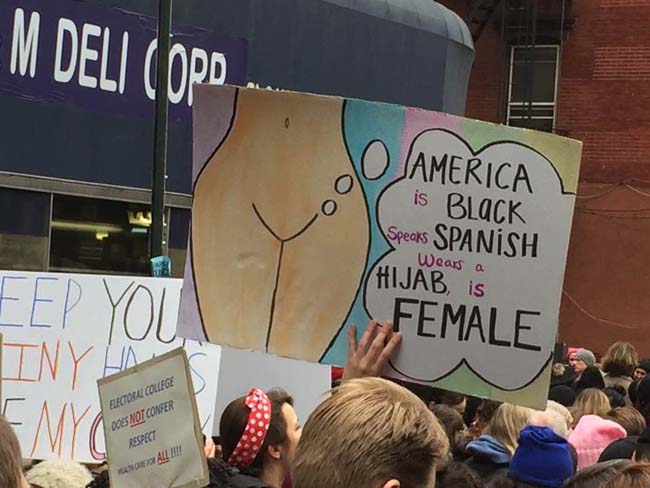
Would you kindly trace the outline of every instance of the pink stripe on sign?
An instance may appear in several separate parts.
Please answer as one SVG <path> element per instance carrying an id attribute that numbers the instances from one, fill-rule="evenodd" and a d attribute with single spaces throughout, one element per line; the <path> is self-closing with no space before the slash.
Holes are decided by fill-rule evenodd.
<path id="1" fill-rule="evenodd" d="M 430 129 L 446 129 L 458 133 L 460 130 L 461 118 L 457 116 L 444 113 L 414 108 L 406 108 L 404 115 L 404 121 L 400 153 L 399 169 L 397 173 L 396 177 L 400 177 L 404 175 L 404 169 L 411 144 L 418 135 L 424 131 Z"/>

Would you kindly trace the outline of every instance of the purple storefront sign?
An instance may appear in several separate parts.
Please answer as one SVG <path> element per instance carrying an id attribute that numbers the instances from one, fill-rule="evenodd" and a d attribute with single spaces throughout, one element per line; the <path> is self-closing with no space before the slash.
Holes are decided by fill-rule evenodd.
<path id="1" fill-rule="evenodd" d="M 0 93 L 26 99 L 71 104 L 87 109 L 149 117 L 153 114 L 154 104 L 156 53 L 156 19 L 122 9 L 100 6 L 76 0 L 4 0 L 0 4 Z M 247 44 L 245 40 L 229 38 L 202 29 L 175 27 L 171 40 L 170 67 L 170 120 L 188 120 L 190 116 L 193 83 L 245 84 L 247 71 Z"/>

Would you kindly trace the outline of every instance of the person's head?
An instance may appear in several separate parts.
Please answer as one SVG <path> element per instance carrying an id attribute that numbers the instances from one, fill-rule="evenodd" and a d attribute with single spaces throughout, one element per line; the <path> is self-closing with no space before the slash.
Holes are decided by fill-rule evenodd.
<path id="1" fill-rule="evenodd" d="M 573 425 L 573 417 L 569 409 L 564 405 L 554 401 L 548 399 L 547 403 L 546 412 L 554 412 L 560 415 L 564 421 L 566 426 L 566 430 L 569 434 Z"/>
<path id="2" fill-rule="evenodd" d="M 605 388 L 605 385 L 602 373 L 596 366 L 589 366 L 584 369 L 576 385 L 576 390 L 581 391 L 588 388 L 592 388 L 601 389 Z"/>
<path id="3" fill-rule="evenodd" d="M 550 427 L 536 426 L 526 426 L 519 435 L 518 447 L 513 456 L 508 471 L 509 478 L 541 487 L 556 488 L 561 488 L 565 480 L 574 474 L 573 461 L 569 452 L 569 446 L 566 438 L 559 436 Z"/>
<path id="4" fill-rule="evenodd" d="M 507 403 L 503 403 L 497 410 L 485 429 L 484 432 L 494 437 L 512 454 L 516 449 L 518 444 L 517 440 L 520 432 L 528 423 L 534 411 L 531 409 Z"/>
<path id="5" fill-rule="evenodd" d="M 449 406 L 440 404 L 441 405 L 436 404 L 431 407 L 431 409 L 442 425 L 447 435 L 451 447 L 453 447 L 460 432 L 462 432 L 465 427 L 461 414 L 456 410 Z"/>
<path id="6" fill-rule="evenodd" d="M 566 407 L 570 407 L 574 404 L 577 395 L 574 389 L 566 385 L 557 385 L 550 388 L 549 392 L 548 399 L 556 402 Z"/>
<path id="7" fill-rule="evenodd" d="M 363 378 L 345 382 L 317 407 L 306 422 L 292 467 L 292 483 L 295 488 L 329 488 L 333 486 L 344 486 L 358 488 L 432 488 L 435 483 L 435 468 L 437 463 L 447 457 L 449 446 L 447 437 L 439 421 L 417 396 L 401 386 L 379 378 Z"/>
<path id="8" fill-rule="evenodd" d="M 111 488 L 109 476 L 109 470 L 105 470 L 95 475 L 94 479 L 85 487 L 87 488 Z"/>
<path id="9" fill-rule="evenodd" d="M 28 487 L 22 472 L 22 460 L 20 446 L 17 438 L 13 430 L 4 417 L 0 416 L 0 486 L 10 488 L 23 488 Z"/>
<path id="10" fill-rule="evenodd" d="M 582 469 L 597 463 L 600 456 L 605 449 L 612 443 L 627 436 L 626 431 L 618 424 L 610 420 L 607 420 L 595 415 L 583 415 L 574 429 L 571 433 L 568 440 L 573 445 L 576 450 L 578 458 L 578 469 Z"/>
<path id="11" fill-rule="evenodd" d="M 577 375 L 581 375 L 585 369 L 589 366 L 594 366 L 596 362 L 595 354 L 589 350 L 583 348 L 570 353 L 569 358 L 569 364 Z"/>
<path id="12" fill-rule="evenodd" d="M 650 462 L 650 428 L 646 428 L 639 436 L 636 443 L 636 447 L 632 457 L 635 460 L 641 462 Z"/>
<path id="13" fill-rule="evenodd" d="M 650 462 L 650 443 L 638 443 L 636 448 L 632 456 L 634 461 L 641 462 Z"/>
<path id="14" fill-rule="evenodd" d="M 26 478 L 28 482 L 41 488 L 58 488 L 62 487 L 69 488 L 84 488 L 94 480 L 89 470 L 84 466 L 76 462 L 63 460 L 48 460 L 37 464 L 26 473 Z"/>
<path id="15" fill-rule="evenodd" d="M 486 427 L 496 412 L 498 408 L 502 405 L 502 402 L 487 399 L 483 399 L 477 408 L 476 413 L 476 427 L 482 430 Z"/>
<path id="16" fill-rule="evenodd" d="M 636 463 L 624 467 L 619 473 L 617 477 L 613 478 L 607 486 L 610 488 L 648 488 L 650 485 L 650 464 L 646 463 Z"/>
<path id="17" fill-rule="evenodd" d="M 536 411 L 532 414 L 529 422 L 531 426 L 546 427 L 552 429 L 555 434 L 565 439 L 568 438 L 570 431 L 570 427 L 567 423 L 565 418 L 557 411 L 547 409 L 544 411 Z"/>
<path id="18" fill-rule="evenodd" d="M 223 458 L 242 472 L 251 476 L 266 479 L 270 473 L 277 473 L 282 478 L 286 477 L 302 430 L 293 407 L 293 400 L 287 392 L 277 389 L 265 393 L 255 388 L 245 397 L 241 397 L 231 402 L 224 411 L 220 420 L 220 439 L 222 444 Z"/>
<path id="19" fill-rule="evenodd" d="M 631 460 L 613 460 L 596 464 L 579 471 L 565 482 L 564 488 L 609 488 L 612 481 L 618 477 L 622 470 L 634 464 Z"/>
<path id="20" fill-rule="evenodd" d="M 635 405 L 641 412 L 644 416 L 648 424 L 650 424 L 650 377 L 649 375 L 637 384 L 634 397 L 636 398 Z"/>
<path id="21" fill-rule="evenodd" d="M 650 374 L 650 359 L 641 359 L 637 365 L 634 370 L 633 377 L 633 381 L 639 381 L 646 377 L 649 372 Z"/>
<path id="22" fill-rule="evenodd" d="M 517 480 L 507 475 L 499 475 L 493 479 L 490 483 L 489 487 L 492 488 L 544 488 L 540 485 L 532 484 Z"/>
<path id="23" fill-rule="evenodd" d="M 609 412 L 606 418 L 615 422 L 622 426 L 626 431 L 629 436 L 639 436 L 646 428 L 646 421 L 639 411 L 632 407 L 628 406 L 624 406 L 616 408 Z"/>
<path id="24" fill-rule="evenodd" d="M 484 484 L 479 475 L 474 470 L 464 463 L 460 462 L 450 462 L 443 469 L 437 472 L 436 481 L 436 488 L 484 488 Z"/>
<path id="25" fill-rule="evenodd" d="M 601 417 L 605 417 L 611 409 L 610 403 L 608 397 L 601 390 L 595 389 L 586 389 L 579 394 L 574 405 L 571 409 L 571 412 L 574 418 L 574 427 L 583 415 L 596 415 Z"/>
<path id="26" fill-rule="evenodd" d="M 635 368 L 639 362 L 637 352 L 633 345 L 628 342 L 616 342 L 609 348 L 602 361 L 602 370 L 611 376 L 632 376 Z"/>
<path id="27" fill-rule="evenodd" d="M 467 403 L 466 395 L 438 388 L 432 388 L 432 399 L 435 404 L 442 405 L 446 405 L 456 410 L 462 415 L 465 411 Z"/>

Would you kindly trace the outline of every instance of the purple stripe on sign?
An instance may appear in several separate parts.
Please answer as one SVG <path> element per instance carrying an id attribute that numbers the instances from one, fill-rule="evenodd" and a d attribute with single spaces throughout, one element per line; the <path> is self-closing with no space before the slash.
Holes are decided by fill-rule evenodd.
<path id="1" fill-rule="evenodd" d="M 65 103 L 92 110 L 151 117 L 154 110 L 156 51 L 156 19 L 116 8 L 93 5 L 80 1 L 3 0 L 0 6 L 0 93 L 31 100 Z M 247 65 L 247 44 L 245 40 L 229 38 L 203 29 L 175 27 L 172 37 L 170 59 L 170 120 L 189 120 L 193 96 L 192 84 L 199 83 L 243 85 L 246 81 Z"/>

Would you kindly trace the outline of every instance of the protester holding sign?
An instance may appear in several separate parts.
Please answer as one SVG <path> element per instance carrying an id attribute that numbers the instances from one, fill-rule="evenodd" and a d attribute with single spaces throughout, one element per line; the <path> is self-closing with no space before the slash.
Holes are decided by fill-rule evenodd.
<path id="1" fill-rule="evenodd" d="M 238 486 L 254 486 L 279 488 L 288 475 L 293 456 L 301 434 L 301 428 L 293 406 L 293 398 L 283 390 L 273 390 L 266 393 L 254 387 L 246 397 L 234 399 L 223 412 L 220 423 L 220 430 L 224 460 L 239 470 L 239 474 L 233 475 L 230 481 Z M 348 358 L 342 377 L 346 381 L 367 376 L 377 376 L 381 374 L 399 343 L 401 338 L 400 333 L 393 333 L 392 324 L 380 324 L 372 321 L 366 328 L 358 344 L 356 338 L 356 327 L 351 327 L 348 336 Z"/>

